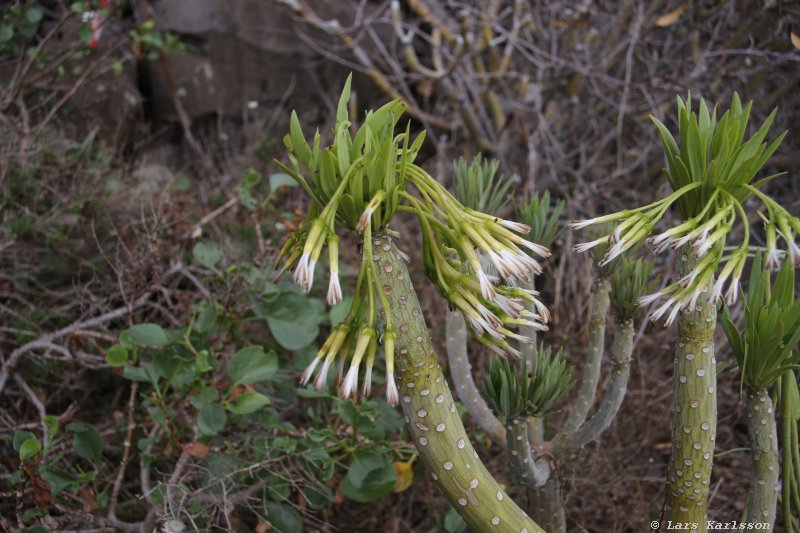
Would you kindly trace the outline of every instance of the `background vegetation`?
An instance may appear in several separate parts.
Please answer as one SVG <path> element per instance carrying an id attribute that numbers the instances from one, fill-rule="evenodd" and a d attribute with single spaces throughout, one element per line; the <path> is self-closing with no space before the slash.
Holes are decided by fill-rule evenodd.
<path id="1" fill-rule="evenodd" d="M 416 160 L 448 187 L 454 175 L 452 160 L 481 152 L 515 178 L 514 195 L 546 190 L 566 203 L 564 219 L 587 217 L 649 202 L 666 186 L 660 144 L 647 116 L 674 117 L 674 95 L 690 92 L 711 102 L 728 102 L 733 91 L 754 102 L 753 123 L 760 123 L 775 105 L 781 107 L 773 129 L 790 131 L 768 170 L 790 171 L 768 189 L 791 213 L 800 213 L 798 145 L 800 10 L 795 2 L 456 2 L 432 1 L 383 2 L 183 1 L 26 1 L 7 2 L 0 20 L 0 528 L 137 531 L 199 529 L 250 531 L 459 531 L 464 527 L 417 464 L 399 413 L 387 406 L 380 393 L 358 405 L 336 398 L 333 388 L 316 393 L 297 386 L 297 378 L 346 307 L 326 308 L 322 279 L 308 297 L 286 281 L 274 281 L 273 262 L 288 233 L 302 220 L 309 203 L 271 160 L 285 157 L 280 141 L 296 108 L 305 129 L 328 137 L 335 118 L 335 99 L 349 70 L 354 70 L 358 108 L 370 108 L 398 95 L 409 104 L 415 130 L 428 129 L 427 151 Z M 627 398 L 610 430 L 567 462 L 563 474 L 568 526 L 577 531 L 641 531 L 661 512 L 669 447 L 669 405 L 672 355 L 660 324 L 637 330 Z M 539 287 L 554 315 L 546 340 L 575 361 L 586 341 L 592 261 L 570 252 L 574 236 L 560 231 Z M 747 426 L 737 373 L 719 375 L 719 426 L 711 495 L 712 519 L 739 519 L 749 476 Z M 419 268 L 412 272 L 431 331 L 441 348 L 446 310 Z M 476 448 L 498 478 L 509 482 L 506 457 L 468 418 Z M 488 357 L 479 344 L 470 344 L 473 370 L 482 376 Z M 340 271 L 345 284 L 358 272 L 354 258 L 343 253 Z M 401 219 L 397 229 L 414 257 L 418 238 Z M 735 358 L 721 334 L 717 343 L 720 362 Z M 670 260 L 660 258 L 653 276 L 665 280 Z"/>

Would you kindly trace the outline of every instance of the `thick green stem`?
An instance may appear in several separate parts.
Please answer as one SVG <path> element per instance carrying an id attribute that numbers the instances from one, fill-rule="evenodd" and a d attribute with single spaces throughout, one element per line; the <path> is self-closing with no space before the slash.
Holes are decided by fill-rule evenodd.
<path id="1" fill-rule="evenodd" d="M 504 443 L 506 439 L 506 431 L 502 424 L 493 413 L 481 395 L 474 381 L 467 353 L 467 347 L 468 333 L 466 324 L 461 313 L 457 311 L 449 311 L 446 317 L 446 349 L 451 376 L 459 398 L 473 418 L 495 443 Z"/>
<path id="2" fill-rule="evenodd" d="M 611 351 L 612 371 L 606 390 L 596 413 L 572 434 L 567 436 L 561 443 L 567 453 L 575 452 L 593 440 L 609 427 L 615 417 L 626 395 L 630 369 L 631 355 L 633 346 L 634 328 L 633 320 L 628 320 L 617 326 Z"/>
<path id="3" fill-rule="evenodd" d="M 530 533 L 544 531 L 506 495 L 485 467 L 470 443 L 435 354 L 420 306 L 405 264 L 388 235 L 374 236 L 373 257 L 380 282 L 379 289 L 386 295 L 397 330 L 395 349 L 398 370 L 397 381 L 407 426 L 424 464 L 431 471 L 431 476 L 453 506 L 474 531 L 494 531 Z"/>
<path id="4" fill-rule="evenodd" d="M 765 388 L 753 391 L 749 391 L 747 397 L 748 432 L 751 440 L 752 458 L 750 484 L 745 511 L 746 521 L 752 524 L 766 523 L 770 524 L 769 532 L 774 528 L 778 495 L 778 485 L 779 471 L 777 430 L 772 401 Z"/>
<path id="5" fill-rule="evenodd" d="M 601 278 L 594 294 L 589 324 L 589 339 L 585 357 L 580 387 L 577 395 L 573 403 L 573 407 L 561 432 L 564 435 L 572 434 L 584 423 L 593 404 L 600 376 L 601 365 L 605 339 L 606 319 L 610 303 L 610 280 Z"/>
<path id="6" fill-rule="evenodd" d="M 709 490 L 716 432 L 716 361 L 714 357 L 714 337 L 716 318 L 715 304 L 708 302 L 709 287 L 705 286 L 695 309 L 680 313 L 678 320 L 678 343 L 675 354 L 673 384 L 674 393 L 672 431 L 672 450 L 668 471 L 668 481 L 666 519 L 673 522 L 690 523 L 696 525 L 690 531 L 707 532 L 706 520 Z M 690 272 L 696 261 L 690 250 L 678 259 L 677 277 L 681 278 Z"/>
<path id="7" fill-rule="evenodd" d="M 557 469 L 553 468 L 551 472 L 550 476 L 544 486 L 533 491 L 533 515 L 536 521 L 549 533 L 566 533 L 566 523 L 564 507 L 561 497 L 561 490 L 560 477 Z"/>
<path id="8" fill-rule="evenodd" d="M 525 416 L 517 418 L 509 418 L 507 428 L 507 447 L 509 454 L 509 460 L 514 474 L 518 476 L 521 484 L 531 489 L 538 489 L 545 485 L 551 474 L 551 467 L 546 458 L 534 458 L 528 436 L 528 420 Z"/>

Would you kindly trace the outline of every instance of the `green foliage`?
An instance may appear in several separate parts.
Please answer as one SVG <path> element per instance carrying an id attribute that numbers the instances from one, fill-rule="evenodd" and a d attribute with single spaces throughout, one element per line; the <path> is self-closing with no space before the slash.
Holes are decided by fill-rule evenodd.
<path id="1" fill-rule="evenodd" d="M 573 384 L 572 368 L 568 367 L 562 348 L 555 352 L 542 344 L 534 355 L 532 368 L 527 368 L 526 358 L 522 358 L 521 368 L 510 362 L 508 358 L 495 357 L 484 380 L 485 392 L 491 406 L 501 415 L 508 418 L 515 418 L 523 416 L 543 416 L 547 414 L 552 405 L 567 393 Z"/>
<path id="2" fill-rule="evenodd" d="M 73 434 L 73 449 L 78 456 L 89 460 L 93 462 L 99 461 L 105 445 L 103 437 L 100 433 L 93 425 L 85 423 L 79 422 L 77 423 L 71 423 L 66 426 L 66 430 Z"/>
<path id="3" fill-rule="evenodd" d="M 186 44 L 174 33 L 167 31 L 160 31 L 155 28 L 155 20 L 151 19 L 144 22 L 134 29 L 129 32 L 130 36 L 142 55 L 151 61 L 155 61 L 166 55 L 190 52 L 191 48 Z"/>
<path id="4" fill-rule="evenodd" d="M 743 108 L 738 94 L 734 93 L 730 107 L 717 122 L 715 109 L 710 113 L 705 101 L 701 98 L 698 111 L 694 112 L 690 94 L 685 102 L 677 97 L 679 145 L 664 124 L 654 117 L 650 117 L 658 129 L 668 164 L 666 173 L 673 190 L 677 191 L 689 185 L 699 182 L 702 186 L 687 193 L 677 203 L 684 220 L 699 214 L 707 203 L 713 199 L 712 195 L 719 188 L 730 194 L 741 204 L 752 194 L 752 190 L 744 186 L 749 184 L 782 142 L 786 132 L 780 134 L 769 146 L 764 142 L 777 112 L 774 109 L 755 134 L 744 142 L 752 101 Z M 706 220 L 714 214 L 713 210 L 706 213 Z M 773 177 L 760 181 L 756 186 Z"/>
<path id="5" fill-rule="evenodd" d="M 406 184 L 405 166 L 413 162 L 424 139 L 424 134 L 417 136 L 411 143 L 409 130 L 398 140 L 393 133 L 406 105 L 400 100 L 395 100 L 374 111 L 368 112 L 359 131 L 353 132 L 348 110 L 350 95 L 351 77 L 348 77 L 339 100 L 332 145 L 321 147 L 321 137 L 317 131 L 310 145 L 304 136 L 297 113 L 292 113 L 289 133 L 284 140 L 291 166 L 276 162 L 282 169 L 307 191 L 318 209 L 323 209 L 333 198 L 339 202 L 335 219 L 345 227 L 354 230 L 368 203 L 381 191 L 386 195 L 371 218 L 377 228 L 384 227 L 393 216 L 399 200 L 398 196 Z M 396 145 L 402 146 L 398 157 Z"/>
<path id="6" fill-rule="evenodd" d="M 758 389 L 771 387 L 785 372 L 800 368 L 800 352 L 796 351 L 800 336 L 800 301 L 794 302 L 794 271 L 789 263 L 785 262 L 776 277 L 774 285 L 771 284 L 769 271 L 762 267 L 761 256 L 757 255 L 753 265 L 744 304 L 745 313 L 743 329 L 737 328 L 731 317 L 730 309 L 726 307 L 725 311 L 721 318 L 722 324 L 741 372 L 743 384 L 749 388 Z"/>
<path id="7" fill-rule="evenodd" d="M 43 17 L 42 7 L 36 2 L 19 2 L 6 8 L 0 21 L 0 54 L 10 54 L 17 53 L 22 43 L 36 35 L 42 23 Z"/>
<path id="8" fill-rule="evenodd" d="M 361 503 L 367 503 L 381 498 L 389 494 L 394 486 L 397 475 L 395 467 L 385 454 L 375 450 L 364 450 L 356 453 L 348 466 L 347 474 L 342 483 L 342 492 L 348 498 Z"/>
<path id="9" fill-rule="evenodd" d="M 550 247 L 561 229 L 559 225 L 559 219 L 565 209 L 565 202 L 560 200 L 551 205 L 551 198 L 548 190 L 540 196 L 538 192 L 529 197 L 524 197 L 515 210 L 518 220 L 528 225 L 531 229 L 526 238 L 531 241 L 546 247 Z"/>
<path id="10" fill-rule="evenodd" d="M 455 172 L 454 181 L 454 191 L 457 198 L 465 207 L 491 215 L 498 214 L 510 201 L 509 189 L 518 180 L 517 176 L 506 177 L 497 175 L 499 161 L 492 159 L 483 160 L 479 153 L 469 164 L 463 156 L 453 163 Z"/>
<path id="11" fill-rule="evenodd" d="M 442 527 L 448 533 L 460 533 L 467 528 L 467 524 L 459 514 L 455 508 L 450 507 L 444 516 Z"/>
<path id="12" fill-rule="evenodd" d="M 634 259 L 624 256 L 616 265 L 610 277 L 611 286 L 610 301 L 619 319 L 623 321 L 633 318 L 639 309 L 638 300 L 651 289 L 651 277 L 655 261 Z"/>

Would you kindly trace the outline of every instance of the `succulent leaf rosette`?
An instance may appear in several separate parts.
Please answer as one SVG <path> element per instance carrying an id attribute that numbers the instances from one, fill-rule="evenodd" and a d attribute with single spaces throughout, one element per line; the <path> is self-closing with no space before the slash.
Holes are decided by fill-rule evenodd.
<path id="1" fill-rule="evenodd" d="M 800 266 L 800 249 L 794 239 L 800 231 L 800 219 L 791 215 L 779 204 L 759 189 L 780 173 L 757 180 L 758 173 L 783 140 L 785 132 L 768 144 L 765 140 L 776 114 L 775 109 L 751 138 L 744 142 L 752 102 L 743 108 L 738 95 L 734 94 L 730 108 L 717 120 L 716 107 L 711 112 L 702 98 L 695 113 L 690 95 L 686 101 L 677 98 L 679 142 L 663 123 L 651 116 L 659 132 L 667 161 L 666 175 L 673 190 L 671 195 L 647 205 L 587 220 L 571 221 L 571 228 L 578 229 L 601 223 L 615 223 L 612 233 L 589 242 L 576 245 L 575 250 L 581 252 L 606 243 L 611 245 L 599 263 L 603 266 L 644 240 L 659 254 L 670 248 L 677 249 L 693 258 L 694 266 L 690 272 L 658 292 L 642 297 L 638 303 L 644 307 L 662 298 L 667 300 L 649 316 L 654 321 L 666 316 L 666 325 L 672 324 L 680 309 L 689 310 L 694 308 L 703 289 L 718 275 L 711 289 L 710 300 L 716 303 L 722 296 L 731 305 L 738 297 L 739 283 L 749 251 L 749 224 L 744 208 L 745 202 L 752 197 L 759 199 L 767 212 L 761 214 L 765 224 L 768 266 L 776 271 L 786 256 L 796 266 Z M 683 222 L 656 235 L 650 233 L 672 205 L 676 205 Z M 742 243 L 729 247 L 728 239 L 737 217 L 745 227 Z M 777 244 L 779 238 L 785 243 L 786 251 L 779 250 Z"/>
<path id="2" fill-rule="evenodd" d="M 525 325 L 545 330 L 550 314 L 534 292 L 517 286 L 542 271 L 539 259 L 549 256 L 549 249 L 522 238 L 531 230 L 528 226 L 467 208 L 415 162 L 424 138 L 424 132 L 411 140 L 410 125 L 398 136 L 394 132 L 406 105 L 397 99 L 370 113 L 356 131 L 347 113 L 351 86 L 349 77 L 339 101 L 332 143 L 323 147 L 318 131 L 309 144 L 302 131 L 296 113 L 291 114 L 290 133 L 283 139 L 289 155 L 289 164 L 280 166 L 305 189 L 313 203 L 305 220 L 280 251 L 284 270 L 294 269 L 293 279 L 306 293 L 312 288 L 316 266 L 327 247 L 330 273 L 327 301 L 334 305 L 343 299 L 338 266 L 338 245 L 341 232 L 350 230 L 359 235 L 362 259 L 355 286 L 353 302 L 343 323 L 335 327 L 308 368 L 302 373 L 302 383 L 313 381 L 316 388 L 325 388 L 329 371 L 336 363 L 341 397 L 356 396 L 362 364 L 365 368 L 362 393 L 370 394 L 372 372 L 379 342 L 383 342 L 387 379 L 387 401 L 394 406 L 399 400 L 394 378 L 394 342 L 397 327 L 380 285 L 374 259 L 378 233 L 392 233 L 388 226 L 397 211 L 416 215 L 422 231 L 425 272 L 452 306 L 463 314 L 475 337 L 497 353 L 517 354 L 508 339 L 526 340 L 513 329 Z M 525 311 L 524 301 L 532 302 L 536 312 Z"/>

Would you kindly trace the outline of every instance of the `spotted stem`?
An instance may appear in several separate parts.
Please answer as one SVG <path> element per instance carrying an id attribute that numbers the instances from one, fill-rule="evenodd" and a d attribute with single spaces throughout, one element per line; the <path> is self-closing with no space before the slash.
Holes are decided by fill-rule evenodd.
<path id="1" fill-rule="evenodd" d="M 682 310 L 678 319 L 678 343 L 675 354 L 673 384 L 674 393 L 672 427 L 672 450 L 668 470 L 666 520 L 697 524 L 697 533 L 705 533 L 707 529 L 706 518 L 717 423 L 716 400 L 716 361 L 714 355 L 714 337 L 716 318 L 715 304 L 707 302 L 712 280 L 701 291 L 701 295 L 695 308 L 687 312 Z M 694 267 L 697 261 L 693 254 L 684 254 L 678 257 L 677 274 L 679 279 L 689 273 Z"/>
<path id="2" fill-rule="evenodd" d="M 544 531 L 506 495 L 483 464 L 469 441 L 447 384 L 443 376 L 406 266 L 390 238 L 383 233 L 373 237 L 373 256 L 381 291 L 386 296 L 397 330 L 395 349 L 398 371 L 396 377 L 406 424 L 420 455 L 432 478 L 469 526 L 476 531 L 493 531 L 529 533 Z"/>

